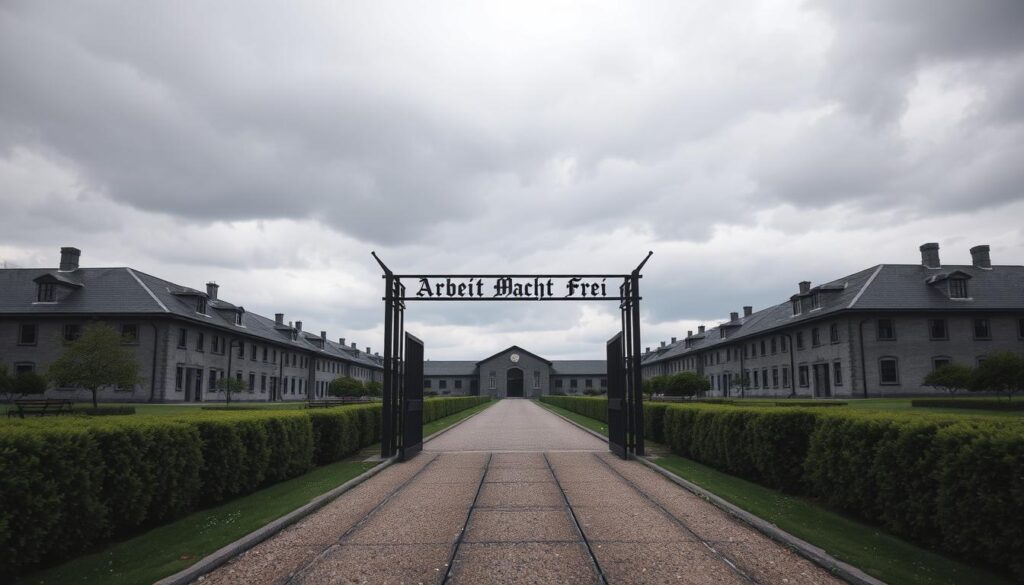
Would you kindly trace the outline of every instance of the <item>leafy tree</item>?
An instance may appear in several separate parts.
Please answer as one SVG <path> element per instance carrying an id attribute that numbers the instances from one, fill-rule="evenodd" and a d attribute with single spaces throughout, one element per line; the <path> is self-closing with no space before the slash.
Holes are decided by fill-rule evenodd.
<path id="1" fill-rule="evenodd" d="M 667 388 L 668 376 L 661 375 L 653 377 L 648 380 L 652 395 L 656 394 L 660 394 L 664 395 L 667 394 L 666 389 Z"/>
<path id="2" fill-rule="evenodd" d="M 356 379 L 349 377 L 340 377 L 333 380 L 330 384 L 328 390 L 328 395 L 339 397 L 362 397 L 366 392 L 365 388 L 362 382 Z"/>
<path id="3" fill-rule="evenodd" d="M 924 385 L 942 389 L 954 396 L 957 391 L 966 389 L 970 386 L 973 373 L 973 369 L 967 366 L 956 364 L 946 364 L 930 372 L 925 378 L 923 382 Z"/>
<path id="4" fill-rule="evenodd" d="M 990 355 L 975 369 L 969 383 L 968 390 L 973 391 L 993 391 L 1007 394 L 1010 401 L 1015 392 L 1024 390 L 1024 357 L 1011 352 L 1003 352 Z"/>
<path id="5" fill-rule="evenodd" d="M 23 396 L 28 395 L 45 393 L 47 386 L 47 382 L 45 378 L 34 372 L 23 372 L 13 377 L 13 393 Z"/>
<path id="6" fill-rule="evenodd" d="M 226 404 L 230 405 L 232 393 L 242 392 L 248 389 L 247 384 L 242 380 L 234 377 L 226 376 L 219 379 L 216 383 L 216 388 L 218 392 L 224 392 L 226 397 Z"/>
<path id="7" fill-rule="evenodd" d="M 118 331 L 102 322 L 86 326 L 79 338 L 67 346 L 64 351 L 49 367 L 48 377 L 59 386 L 77 386 L 90 390 L 94 408 L 98 407 L 97 392 L 101 387 L 112 386 L 130 386 L 138 381 L 138 365 L 133 353 L 121 346 L 121 336 Z"/>
<path id="8" fill-rule="evenodd" d="M 695 395 L 704 393 L 710 390 L 710 383 L 705 378 L 694 372 L 687 371 L 667 376 L 664 385 L 664 393 L 669 396 L 680 396 L 691 397 Z"/>
<path id="9" fill-rule="evenodd" d="M 382 386 L 381 382 L 374 380 L 365 382 L 365 393 L 367 396 L 378 397 L 382 396 Z"/>

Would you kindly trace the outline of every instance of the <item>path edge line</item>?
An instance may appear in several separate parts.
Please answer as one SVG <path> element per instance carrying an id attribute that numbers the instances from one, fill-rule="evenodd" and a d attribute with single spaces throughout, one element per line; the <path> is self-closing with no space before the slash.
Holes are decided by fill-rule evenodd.
<path id="1" fill-rule="evenodd" d="M 154 585 L 185 585 L 214 570 L 236 556 L 253 548 L 257 545 L 322 508 L 348 491 L 372 477 L 397 461 L 397 456 L 393 456 L 337 487 L 316 497 L 306 504 L 268 523 L 254 531 L 206 556 L 194 564 L 174 574 L 155 582 Z"/>
<path id="2" fill-rule="evenodd" d="M 647 466 L 678 485 L 753 528 L 774 541 L 785 546 L 833 575 L 856 585 L 886 585 L 885 582 L 869 575 L 860 569 L 833 557 L 824 550 L 785 531 L 773 524 L 735 505 L 730 502 L 658 465 L 647 457 L 630 457 Z M 574 421 L 552 410 L 547 410 L 580 429 L 607 442 L 607 437 Z"/>

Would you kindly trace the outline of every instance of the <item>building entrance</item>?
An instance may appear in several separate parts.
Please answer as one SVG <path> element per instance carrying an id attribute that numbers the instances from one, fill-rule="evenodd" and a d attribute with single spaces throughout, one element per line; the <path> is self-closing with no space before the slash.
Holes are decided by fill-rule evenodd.
<path id="1" fill-rule="evenodd" d="M 507 372 L 506 377 L 507 397 L 524 397 L 523 380 L 523 371 L 518 368 L 510 368 Z"/>

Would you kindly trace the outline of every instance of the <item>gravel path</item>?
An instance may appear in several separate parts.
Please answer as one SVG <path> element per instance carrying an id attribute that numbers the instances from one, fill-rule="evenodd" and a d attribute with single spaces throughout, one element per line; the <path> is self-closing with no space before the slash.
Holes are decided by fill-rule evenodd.
<path id="1" fill-rule="evenodd" d="M 408 462 L 393 465 L 295 526 L 284 531 L 203 578 L 203 583 L 301 584 L 340 583 L 587 583 L 793 584 L 838 583 L 833 577 L 638 463 L 621 460 L 607 452 L 606 444 L 526 400 L 505 400 L 426 445 L 425 452 Z"/>

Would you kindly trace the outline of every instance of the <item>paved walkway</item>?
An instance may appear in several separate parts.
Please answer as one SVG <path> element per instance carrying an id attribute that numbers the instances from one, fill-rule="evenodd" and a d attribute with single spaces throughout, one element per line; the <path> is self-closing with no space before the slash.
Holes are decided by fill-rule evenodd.
<path id="1" fill-rule="evenodd" d="M 536 583 L 789 583 L 838 583 L 825 572 L 643 466 L 613 457 L 601 442 L 526 400 L 505 400 L 426 445 L 425 452 L 408 462 L 391 466 L 322 509 L 203 578 L 203 583 Z"/>

